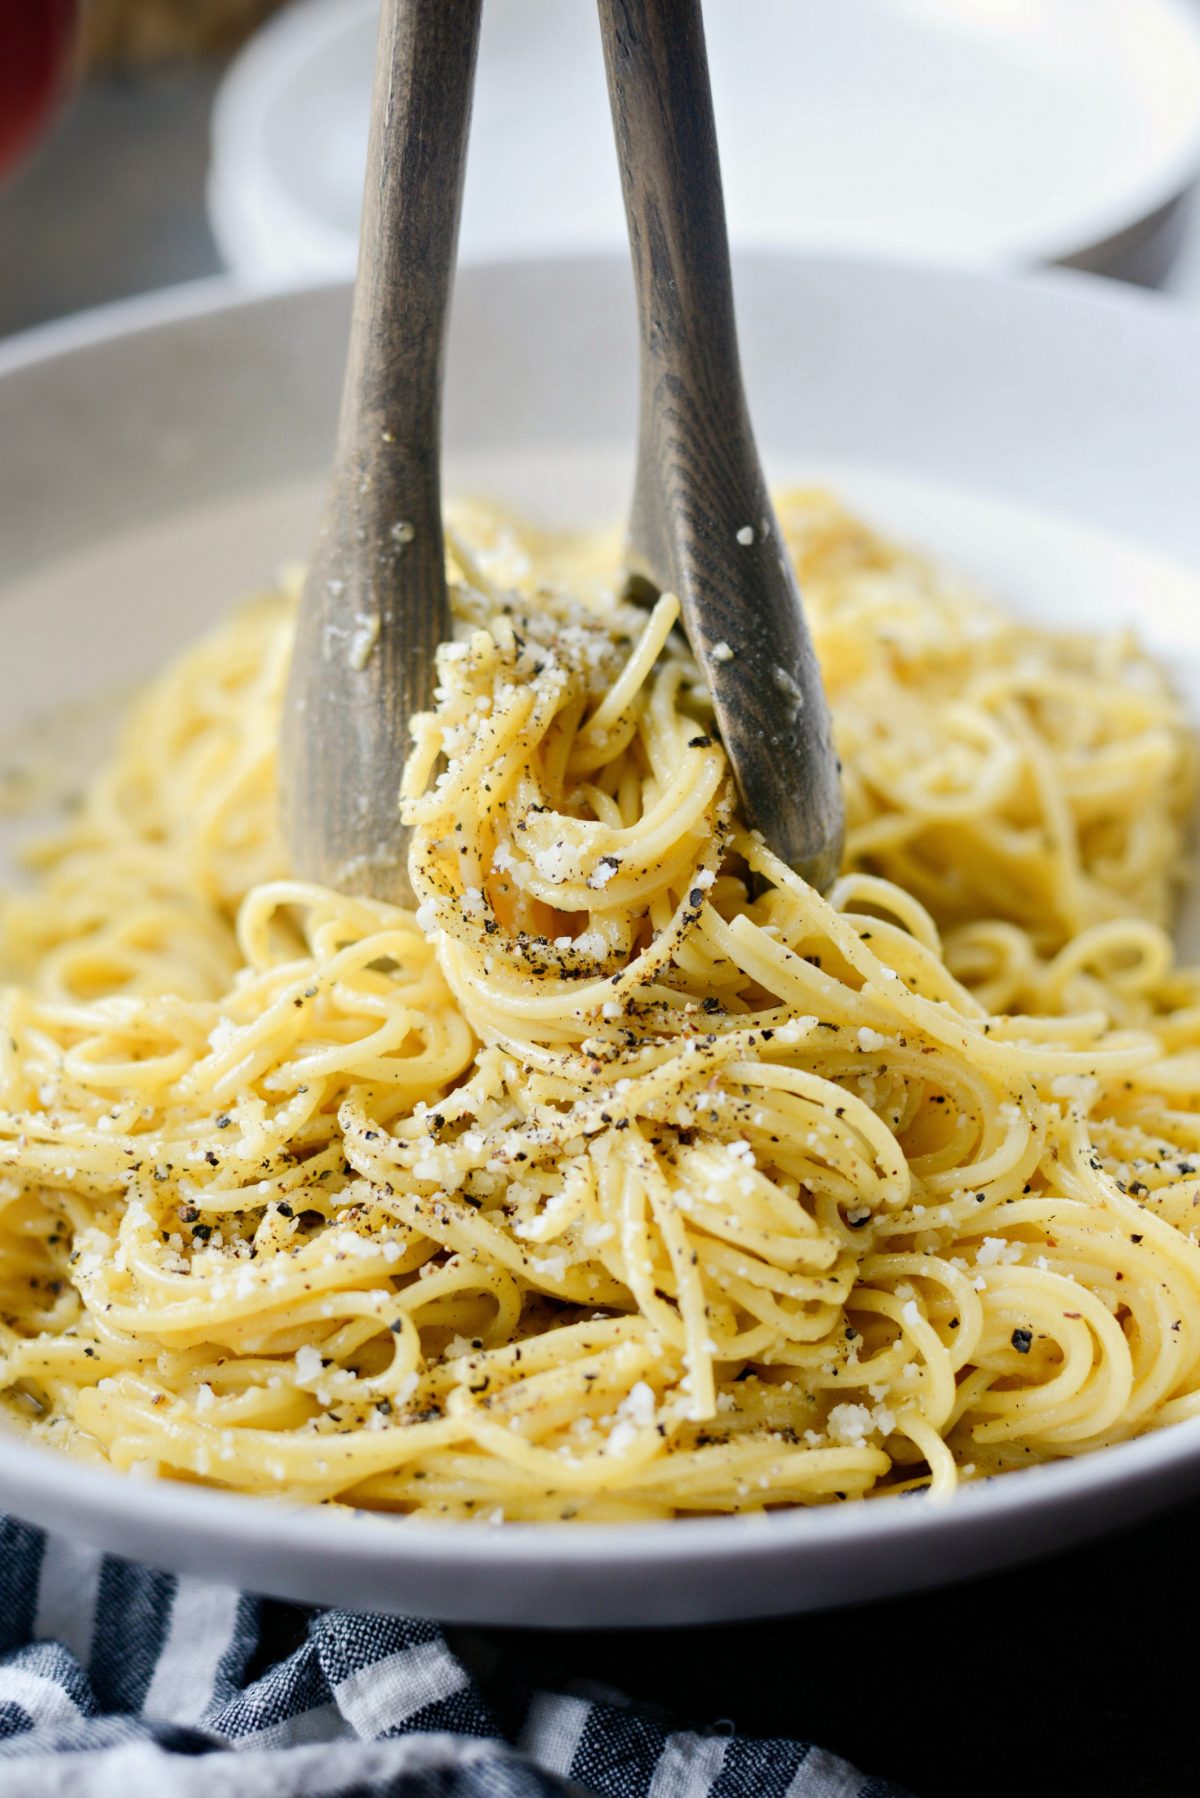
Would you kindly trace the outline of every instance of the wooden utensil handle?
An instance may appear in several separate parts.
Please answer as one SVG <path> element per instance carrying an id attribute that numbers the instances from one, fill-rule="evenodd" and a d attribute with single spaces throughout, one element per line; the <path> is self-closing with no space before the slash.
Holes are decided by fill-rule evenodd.
<path id="1" fill-rule="evenodd" d="M 742 387 L 717 145 L 699 0 L 598 0 L 637 295 L 641 341 L 639 452 L 630 534 L 630 569 L 679 594 L 689 641 L 703 669 L 749 819 L 782 857 L 820 887 L 830 883 L 840 860 L 842 821 L 840 787 L 825 698 L 794 577 L 762 473 Z"/>
<path id="2" fill-rule="evenodd" d="M 699 0 L 598 0 L 641 331 L 639 458 L 641 464 L 631 528 L 631 549 L 653 562 L 664 557 L 662 507 L 655 501 L 662 418 L 671 409 L 671 388 L 737 434 L 736 454 L 752 439 L 741 381 L 721 176 Z"/>
<path id="3" fill-rule="evenodd" d="M 343 889 L 399 899 L 410 897 L 397 812 L 400 773 L 408 748 L 407 720 L 432 702 L 434 650 L 449 634 L 440 492 L 440 417 L 446 319 L 454 268 L 481 0 L 383 0 L 376 64 L 358 268 L 333 477 L 301 604 L 284 728 L 284 818 L 297 872 Z"/>

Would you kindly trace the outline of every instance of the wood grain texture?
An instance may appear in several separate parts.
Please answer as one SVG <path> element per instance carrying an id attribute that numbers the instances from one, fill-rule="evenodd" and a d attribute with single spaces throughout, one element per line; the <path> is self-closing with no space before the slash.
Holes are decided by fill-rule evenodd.
<path id="1" fill-rule="evenodd" d="M 380 22 L 358 271 L 334 471 L 303 593 L 282 728 L 282 795 L 285 832 L 298 876 L 401 903 L 411 899 L 397 798 L 412 714 L 432 704 L 435 649 L 449 634 L 440 492 L 440 421 L 446 318 L 454 268 L 481 0 L 384 0 Z"/>
<path id="2" fill-rule="evenodd" d="M 816 885 L 826 888 L 838 872 L 843 834 L 843 806 L 828 709 L 799 594 L 763 477 L 741 380 L 718 155 L 699 0 L 598 0 L 637 295 L 641 340 L 638 470 L 630 526 L 630 567 L 634 577 L 679 595 L 688 638 L 709 683 L 720 728 L 750 820 L 779 855 Z"/>

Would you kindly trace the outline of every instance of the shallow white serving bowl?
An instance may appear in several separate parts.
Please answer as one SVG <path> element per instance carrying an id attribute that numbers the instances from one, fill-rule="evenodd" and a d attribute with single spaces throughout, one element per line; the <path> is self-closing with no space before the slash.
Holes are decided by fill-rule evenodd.
<path id="1" fill-rule="evenodd" d="M 1156 280 L 1170 235 L 1154 226 L 1200 170 L 1200 19 L 1191 0 L 753 0 L 708 0 L 706 24 L 730 224 L 736 243 L 877 251 L 1012 267 L 1071 259 Z M 378 0 L 298 0 L 259 32 L 227 73 L 214 116 L 208 210 L 228 266 L 245 275 L 353 271 Z M 595 7 L 584 0 L 490 0 L 485 12 L 462 230 L 464 256 L 482 258 L 617 247 L 625 237 Z"/>
<path id="2" fill-rule="evenodd" d="M 1166 656 L 1200 716 L 1200 324 L 1165 304 L 1071 274 L 1024 284 L 993 276 L 815 258 L 764 258 L 741 263 L 737 283 L 748 386 L 772 477 L 829 478 L 884 527 L 943 556 L 1039 617 L 1140 628 Z M 27 740 L 36 715 L 148 670 L 307 544 L 330 441 L 347 318 L 347 291 L 327 287 L 244 301 L 215 284 L 50 327 L 0 349 L 0 711 L 4 736 Z M 1046 1551 L 1200 1490 L 1200 1421 L 1099 1454 L 968 1489 L 945 1509 L 899 1498 L 748 1520 L 698 1520 L 632 1528 L 452 1527 L 338 1515 L 83 1469 L 46 1451 L 0 1438 L 0 1507 L 141 1559 L 300 1599 L 520 1624 L 598 1625 L 725 1619 L 851 1602 L 955 1578 Z M 449 479 L 556 517 L 606 519 L 625 502 L 635 419 L 632 308 L 628 272 L 618 260 L 473 267 L 460 276 L 449 362 Z"/>

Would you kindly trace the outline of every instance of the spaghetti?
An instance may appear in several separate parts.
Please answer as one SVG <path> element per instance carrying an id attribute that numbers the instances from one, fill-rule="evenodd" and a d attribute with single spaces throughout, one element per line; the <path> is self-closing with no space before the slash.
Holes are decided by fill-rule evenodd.
<path id="1" fill-rule="evenodd" d="M 648 617 L 606 593 L 603 551 L 531 537 L 476 507 L 449 531 L 456 637 L 440 651 L 436 711 L 417 721 L 403 787 L 416 913 L 291 880 L 274 832 L 274 758 L 291 614 L 286 597 L 260 601 L 191 651 L 146 694 L 68 831 L 37 854 L 36 885 L 0 912 L 0 1335 L 7 1416 L 40 1439 L 112 1466 L 241 1490 L 430 1516 L 607 1521 L 806 1504 L 956 1482 L 1097 1448 L 1200 1411 L 1200 977 L 1175 968 L 1167 932 L 1195 768 L 1191 736 L 1162 676 L 1129 641 L 1060 636 L 1019 625 L 875 537 L 821 494 L 781 500 L 833 707 L 849 802 L 846 870 L 827 900 L 797 879 L 743 823 L 703 687 L 665 595 Z"/>

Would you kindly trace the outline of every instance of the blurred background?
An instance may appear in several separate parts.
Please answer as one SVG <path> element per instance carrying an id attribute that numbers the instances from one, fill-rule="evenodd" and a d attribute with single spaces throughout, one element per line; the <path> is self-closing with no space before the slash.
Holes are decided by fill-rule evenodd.
<path id="1" fill-rule="evenodd" d="M 1025 269 L 1062 261 L 1200 299 L 1200 0 L 708 0 L 705 19 L 734 245 L 822 246 Z M 352 272 L 376 0 L 0 0 L 0 336 L 120 297 L 227 270 L 250 284 Z M 462 255 L 472 258 L 622 246 L 624 235 L 594 6 L 587 0 L 488 0 L 463 225 Z"/>

